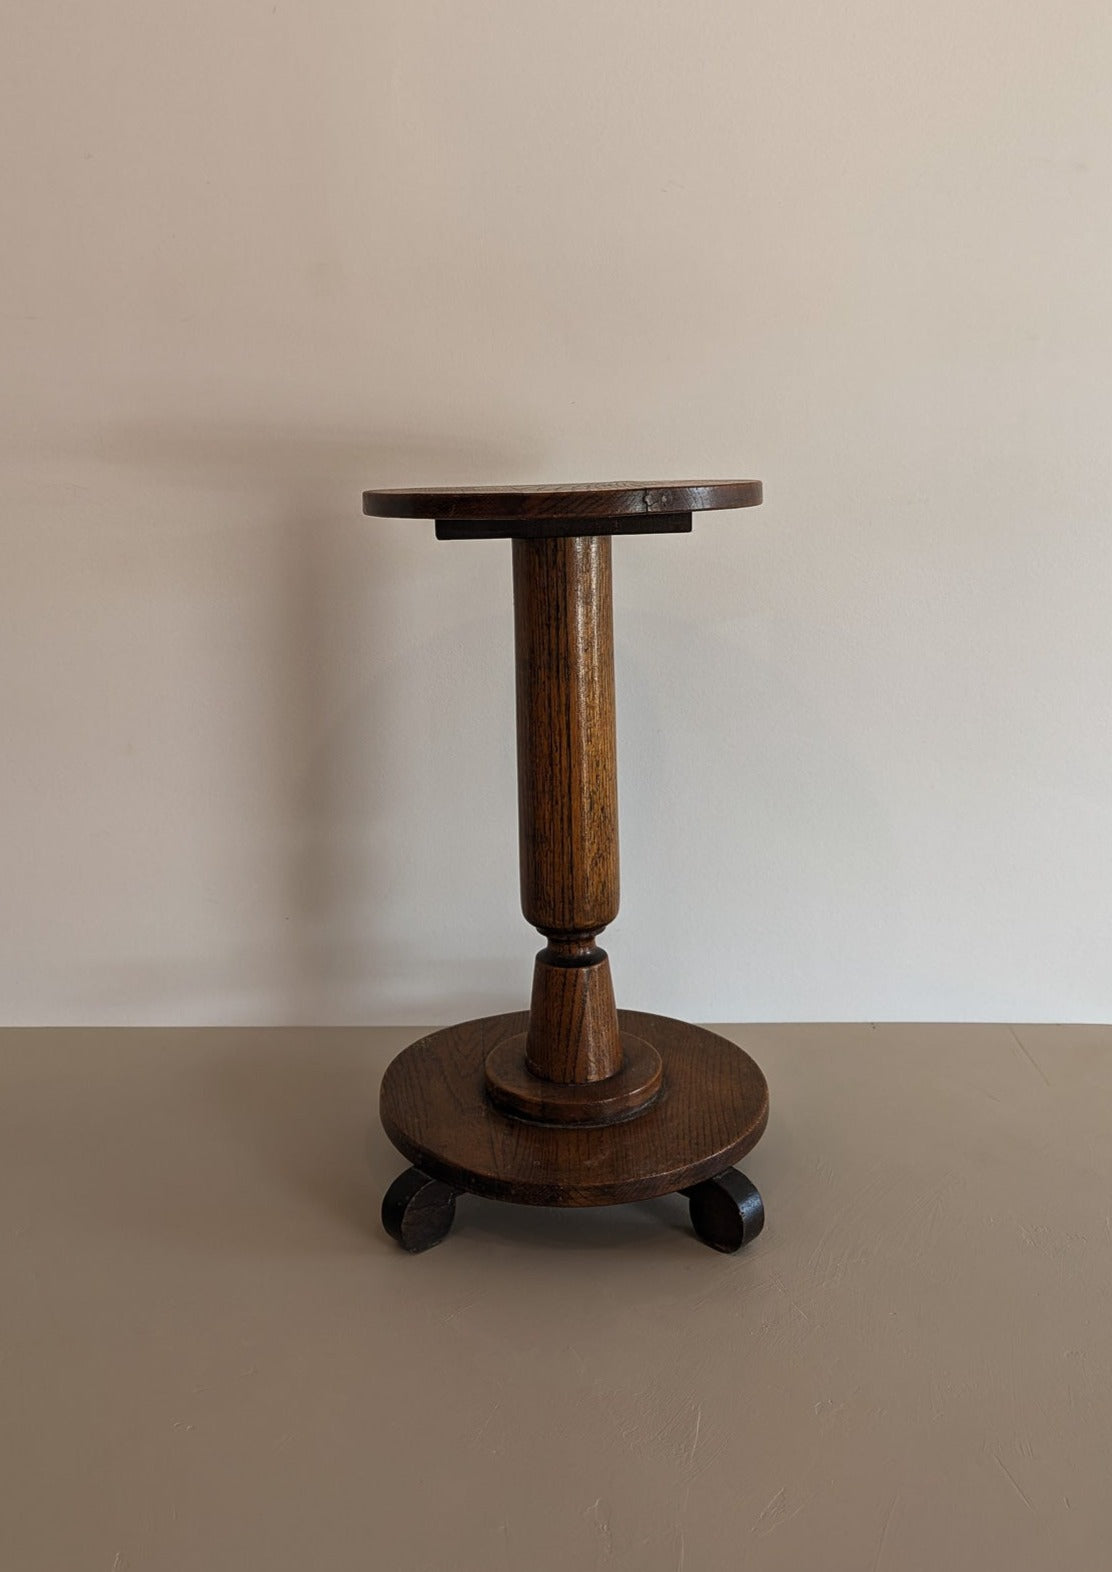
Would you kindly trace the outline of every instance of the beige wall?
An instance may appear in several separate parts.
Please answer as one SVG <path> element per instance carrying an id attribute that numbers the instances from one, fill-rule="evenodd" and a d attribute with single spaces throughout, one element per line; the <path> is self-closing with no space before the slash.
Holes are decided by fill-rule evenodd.
<path id="1" fill-rule="evenodd" d="M 361 520 L 363 485 L 760 474 L 766 508 L 702 521 L 691 538 L 622 541 L 616 559 L 625 908 L 610 942 L 620 993 L 636 1005 L 704 1018 L 941 1017 L 1107 1019 L 1112 1008 L 1112 751 L 1109 732 L 1112 425 L 1112 12 L 1105 3 L 918 4 L 566 3 L 144 3 L 12 5 L 3 64 L 2 490 L 0 1012 L 8 1021 L 428 1021 L 520 1002 L 531 946 L 516 909 L 508 552 L 503 542 L 437 547 L 427 526 Z"/>

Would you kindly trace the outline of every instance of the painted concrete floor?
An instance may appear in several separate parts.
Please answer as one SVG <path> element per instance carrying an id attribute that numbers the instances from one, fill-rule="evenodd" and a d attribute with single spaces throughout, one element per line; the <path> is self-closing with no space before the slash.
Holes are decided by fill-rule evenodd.
<path id="1" fill-rule="evenodd" d="M 681 1199 L 587 1212 L 534 1211 L 463 1199 L 451 1239 L 426 1255 L 409 1258 L 378 1232 L 378 1198 L 403 1165 L 376 1127 L 377 1082 L 389 1057 L 419 1033 L 406 1030 L 9 1031 L 0 1035 L 0 1567 L 16 1572 L 661 1572 L 1099 1569 L 1108 1564 L 1112 1527 L 1112 1028 L 863 1026 L 726 1027 L 766 1068 L 773 1095 L 769 1133 L 743 1166 L 765 1194 L 769 1226 L 750 1250 L 724 1258 L 694 1241 Z"/>

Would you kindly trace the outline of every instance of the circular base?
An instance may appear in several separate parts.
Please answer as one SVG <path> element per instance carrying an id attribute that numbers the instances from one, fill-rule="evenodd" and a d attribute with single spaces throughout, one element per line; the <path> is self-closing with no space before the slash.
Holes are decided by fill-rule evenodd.
<path id="1" fill-rule="evenodd" d="M 591 1206 L 647 1199 L 692 1187 L 730 1167 L 757 1142 L 768 1120 L 768 1092 L 763 1072 L 745 1052 L 719 1035 L 677 1020 L 633 1011 L 618 1011 L 620 1029 L 649 1043 L 661 1056 L 664 1082 L 658 1099 L 634 1119 L 601 1127 L 537 1124 L 504 1114 L 485 1095 L 485 1063 L 499 1042 L 526 1030 L 527 1011 L 483 1018 L 440 1030 L 407 1048 L 387 1069 L 381 1091 L 381 1118 L 389 1139 L 418 1169 L 454 1187 L 491 1198 L 537 1205 Z"/>
<path id="2" fill-rule="evenodd" d="M 638 1116 L 659 1094 L 662 1081 L 662 1063 L 659 1053 L 643 1039 L 620 1032 L 623 1063 L 617 1074 L 586 1084 L 547 1081 L 530 1071 L 525 1056 L 526 1035 L 519 1034 L 504 1039 L 488 1054 L 485 1065 L 486 1092 L 492 1102 L 503 1112 L 536 1122 L 585 1126 L 608 1125 Z"/>

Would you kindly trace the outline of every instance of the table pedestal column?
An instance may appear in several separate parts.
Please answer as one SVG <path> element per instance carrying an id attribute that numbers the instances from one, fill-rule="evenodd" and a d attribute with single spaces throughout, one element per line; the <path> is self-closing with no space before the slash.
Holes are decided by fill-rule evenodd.
<path id="1" fill-rule="evenodd" d="M 610 539 L 604 535 L 513 540 L 521 901 L 524 916 L 549 942 L 536 958 L 527 1031 L 501 1042 L 486 1060 L 487 1094 L 501 1110 L 548 1123 L 606 1124 L 634 1116 L 660 1093 L 662 1076 L 660 1055 L 644 1040 L 620 1032 L 608 956 L 594 941 L 617 914 L 619 899 L 617 781 Z"/>

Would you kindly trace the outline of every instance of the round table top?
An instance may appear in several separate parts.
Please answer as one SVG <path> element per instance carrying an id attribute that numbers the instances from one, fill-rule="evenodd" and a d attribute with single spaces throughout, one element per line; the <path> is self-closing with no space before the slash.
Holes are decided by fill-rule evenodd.
<path id="1" fill-rule="evenodd" d="M 762 501 L 762 483 L 756 480 L 712 480 L 650 483 L 614 482 L 596 484 L 370 490 L 363 493 L 363 513 L 374 516 L 469 521 L 599 518 L 609 519 L 678 514 L 714 509 L 733 509 L 757 505 Z"/>

